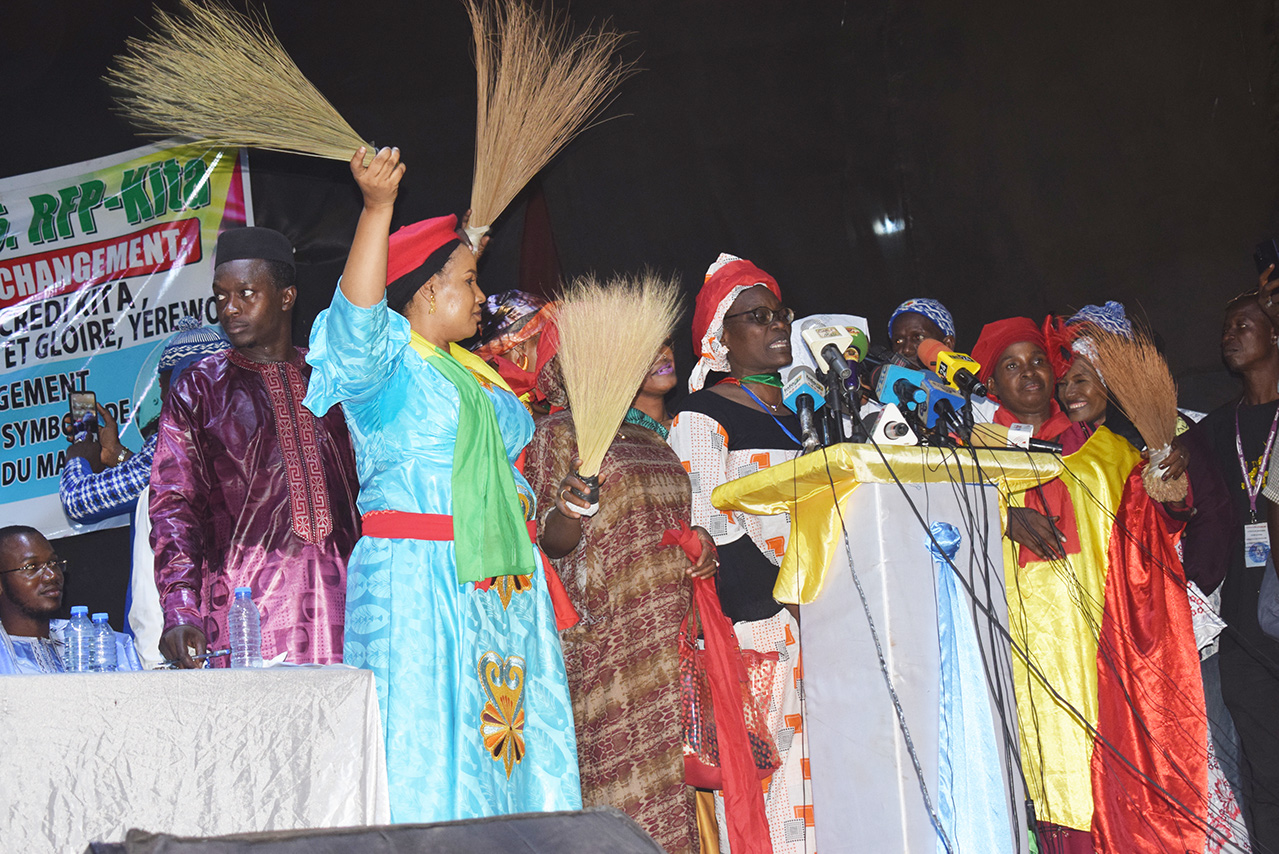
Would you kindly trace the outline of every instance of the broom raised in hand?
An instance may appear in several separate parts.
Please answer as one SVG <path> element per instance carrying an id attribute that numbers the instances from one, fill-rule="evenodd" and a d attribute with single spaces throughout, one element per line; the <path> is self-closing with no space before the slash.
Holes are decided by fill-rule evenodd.
<path id="1" fill-rule="evenodd" d="M 117 109 L 146 134 L 158 136 L 174 135 L 197 138 L 222 147 L 249 147 L 347 161 L 362 146 L 366 148 L 365 166 L 371 162 L 377 148 L 360 137 L 299 69 L 270 28 L 265 16 L 242 14 L 216 0 L 181 0 L 182 15 L 173 15 L 157 9 L 153 31 L 143 38 L 129 38 L 126 52 L 116 57 L 104 80 L 117 92 Z"/>

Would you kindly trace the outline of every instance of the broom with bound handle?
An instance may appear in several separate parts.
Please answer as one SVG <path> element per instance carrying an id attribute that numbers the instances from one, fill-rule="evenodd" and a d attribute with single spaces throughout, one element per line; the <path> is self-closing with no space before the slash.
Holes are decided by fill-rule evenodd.
<path id="1" fill-rule="evenodd" d="M 1147 333 L 1136 331 L 1131 338 L 1090 325 L 1081 336 L 1090 341 L 1088 357 L 1100 375 L 1111 396 L 1129 417 L 1148 446 L 1149 462 L 1142 474 L 1144 486 L 1151 498 L 1159 502 L 1183 501 L 1188 493 L 1188 482 L 1185 474 L 1167 481 L 1163 480 L 1158 466 L 1168 455 L 1175 435 L 1178 415 L 1176 386 L 1166 362 Z"/>
<path id="2" fill-rule="evenodd" d="M 126 52 L 116 57 L 104 80 L 117 91 L 117 109 L 147 135 L 199 138 L 219 147 L 249 147 L 347 161 L 362 146 L 366 147 L 365 165 L 371 162 L 377 148 L 363 140 L 299 69 L 270 28 L 265 16 L 242 14 L 216 0 L 180 0 L 184 17 L 157 10 L 154 28 L 145 38 L 128 38 Z"/>
<path id="3" fill-rule="evenodd" d="M 598 476 L 603 459 L 664 342 L 669 338 L 681 310 L 678 283 L 646 273 L 636 276 L 617 277 L 605 285 L 592 276 L 580 277 L 567 287 L 557 306 L 557 323 L 561 340 L 558 355 L 576 434 L 580 464 L 577 473 L 589 483 Z"/>
<path id="4" fill-rule="evenodd" d="M 573 37 L 564 15 L 542 15 L 523 0 L 464 0 L 472 28 L 477 82 L 476 146 L 468 234 L 474 246 L 525 185 L 587 125 L 591 117 L 609 101 L 619 84 L 636 72 L 633 62 L 613 62 L 613 55 L 625 36 L 602 26 Z"/>

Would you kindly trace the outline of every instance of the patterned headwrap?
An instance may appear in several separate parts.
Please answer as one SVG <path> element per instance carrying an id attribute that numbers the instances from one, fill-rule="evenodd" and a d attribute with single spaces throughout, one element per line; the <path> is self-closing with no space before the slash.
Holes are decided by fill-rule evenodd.
<path id="1" fill-rule="evenodd" d="M 888 324 L 890 344 L 892 337 L 892 325 L 901 314 L 912 312 L 917 313 L 927 318 L 938 326 L 945 336 L 955 337 L 955 326 L 950 312 L 938 301 L 927 298 L 915 298 L 907 300 L 897 307 L 891 316 Z"/>
<path id="2" fill-rule="evenodd" d="M 707 270 L 703 287 L 696 298 L 692 327 L 693 340 L 697 343 L 699 358 L 692 371 L 689 382 L 690 393 L 702 388 L 710 371 L 728 372 L 728 349 L 722 341 L 724 316 L 739 295 L 751 287 L 762 285 L 768 288 L 780 300 L 780 288 L 774 278 L 751 262 L 723 252 Z"/>
<path id="3" fill-rule="evenodd" d="M 177 324 L 178 331 L 166 342 L 157 367 L 158 372 L 172 371 L 175 378 L 187 366 L 210 355 L 221 352 L 231 347 L 230 343 L 219 328 L 202 326 L 200 320 L 196 317 L 188 315 L 180 319 Z"/>
<path id="4" fill-rule="evenodd" d="M 486 361 L 494 356 L 503 354 L 539 333 L 553 313 L 552 304 L 540 296 L 518 290 L 509 290 L 488 296 L 485 305 L 485 319 L 482 324 L 480 341 L 471 351 Z"/>
<path id="5" fill-rule="evenodd" d="M 1131 338 L 1133 334 L 1133 329 L 1131 323 L 1127 317 L 1125 308 L 1122 303 L 1111 300 L 1100 306 L 1096 305 L 1086 305 L 1066 321 L 1067 326 L 1072 326 L 1084 323 L 1090 323 L 1105 331 Z"/>

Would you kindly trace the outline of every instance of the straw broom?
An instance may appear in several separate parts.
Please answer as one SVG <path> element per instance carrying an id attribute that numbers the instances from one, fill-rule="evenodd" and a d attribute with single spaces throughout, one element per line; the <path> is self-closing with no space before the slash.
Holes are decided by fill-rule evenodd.
<path id="1" fill-rule="evenodd" d="M 632 63 L 611 61 L 624 36 L 601 25 L 574 38 L 564 15 L 542 15 L 522 0 L 464 0 L 472 28 L 477 76 L 476 147 L 468 234 L 475 244 L 527 183 L 588 124 L 589 119 L 610 99 L 618 85 L 637 71 Z"/>
<path id="2" fill-rule="evenodd" d="M 157 10 L 154 28 L 145 38 L 129 38 L 126 52 L 116 57 L 104 80 L 117 91 L 117 110 L 146 134 L 157 136 L 177 135 L 205 140 L 214 145 L 228 147 L 242 146 L 347 161 L 360 146 L 367 147 L 366 166 L 377 149 L 363 140 L 301 72 L 270 28 L 264 16 L 242 14 L 216 0 L 180 0 L 184 17 Z"/>
<path id="3" fill-rule="evenodd" d="M 1092 327 L 1084 334 L 1092 343 L 1090 359 L 1113 398 L 1128 416 L 1143 438 L 1149 451 L 1149 462 L 1142 474 L 1146 490 L 1153 499 L 1160 502 L 1184 500 L 1189 492 L 1186 475 L 1168 481 L 1162 480 L 1157 465 L 1167 457 L 1176 434 L 1177 412 L 1177 395 L 1176 386 L 1166 362 L 1146 333 L 1136 332 L 1132 338 Z"/>
<path id="4" fill-rule="evenodd" d="M 569 285 L 559 302 L 557 320 L 561 342 L 558 355 L 577 436 L 580 465 L 578 473 L 586 478 L 598 475 L 603 460 L 631 404 L 640 389 L 663 343 L 670 337 L 680 310 L 678 283 L 647 273 L 638 276 L 620 277 L 603 286 L 592 276 L 580 278 Z"/>

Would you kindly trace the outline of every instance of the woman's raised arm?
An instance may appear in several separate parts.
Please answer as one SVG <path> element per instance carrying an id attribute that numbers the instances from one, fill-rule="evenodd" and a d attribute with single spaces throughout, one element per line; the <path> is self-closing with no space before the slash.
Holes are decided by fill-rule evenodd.
<path id="1" fill-rule="evenodd" d="M 366 150 L 362 147 L 354 154 L 350 163 L 351 170 L 363 194 L 363 207 L 340 284 L 342 292 L 351 303 L 364 309 L 383 300 L 386 284 L 389 232 L 398 188 L 406 168 L 400 159 L 398 147 L 380 149 L 368 167 L 362 166 Z"/>

